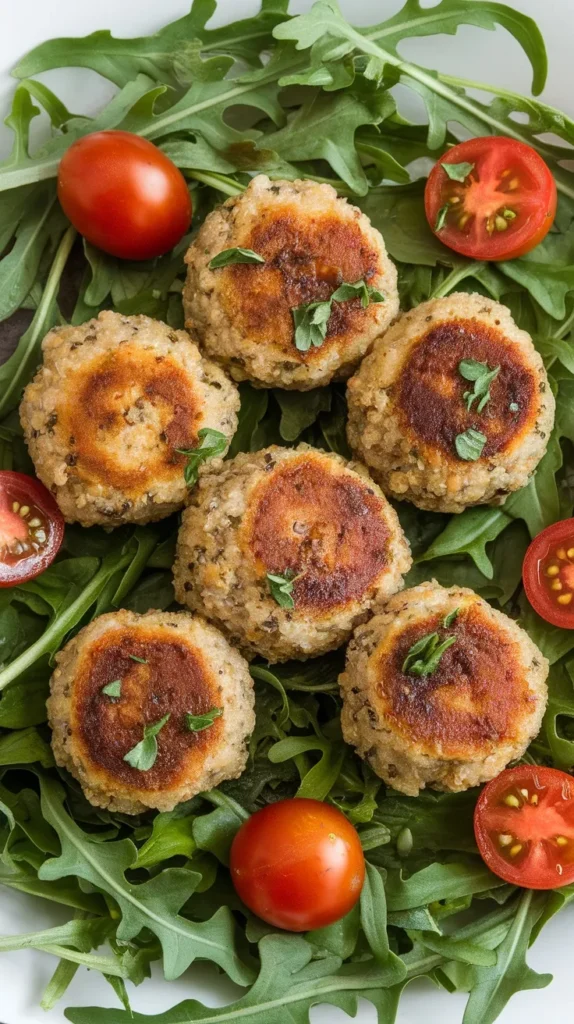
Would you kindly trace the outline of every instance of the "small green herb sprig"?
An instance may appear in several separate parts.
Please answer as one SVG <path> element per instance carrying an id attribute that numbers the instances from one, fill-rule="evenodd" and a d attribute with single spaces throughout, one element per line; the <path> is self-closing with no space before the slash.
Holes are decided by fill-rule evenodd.
<path id="1" fill-rule="evenodd" d="M 267 579 L 269 588 L 271 595 L 280 607 L 288 609 L 292 609 L 296 606 L 292 593 L 294 584 L 298 576 L 291 570 L 287 570 L 282 574 L 275 574 L 267 573 Z"/>
<path id="2" fill-rule="evenodd" d="M 491 399 L 490 386 L 500 372 L 500 365 L 491 370 L 486 363 L 480 362 L 473 359 L 465 359 L 460 362 L 458 368 L 459 372 L 464 379 L 474 384 L 473 390 L 466 391 L 463 396 L 466 404 L 467 410 L 471 411 L 474 402 L 478 400 L 477 410 L 480 414 Z"/>
<path id="3" fill-rule="evenodd" d="M 238 247 L 232 247 L 221 252 L 211 259 L 209 263 L 209 268 L 213 270 L 222 268 L 236 264 L 263 264 L 266 262 L 264 257 L 250 249 L 246 249 Z"/>
<path id="4" fill-rule="evenodd" d="M 222 433 L 212 428 L 203 428 L 198 431 L 199 445 L 194 449 L 175 449 L 178 453 L 186 456 L 188 460 L 185 470 L 185 483 L 189 489 L 197 483 L 200 467 L 202 463 L 212 458 L 225 454 L 228 444 L 228 438 Z"/>
<path id="5" fill-rule="evenodd" d="M 155 723 L 144 726 L 144 738 L 138 743 L 124 756 L 124 760 L 133 768 L 145 772 L 151 770 L 155 764 L 157 758 L 158 750 L 157 736 L 169 720 L 170 715 L 169 713 Z"/>
<path id="6" fill-rule="evenodd" d="M 295 330 L 295 345 L 299 351 L 307 351 L 312 347 L 321 347 L 327 335 L 329 321 L 332 311 L 332 302 L 344 302 L 360 296 L 362 308 L 367 308 L 371 302 L 375 303 L 384 302 L 385 298 L 381 292 L 368 286 L 364 280 L 352 284 L 343 283 L 333 294 L 329 300 L 309 303 L 296 307 L 292 310 Z"/>
<path id="7" fill-rule="evenodd" d="M 194 715 L 188 712 L 185 716 L 185 726 L 188 731 L 193 732 L 200 732 L 205 730 L 213 725 L 215 721 L 223 715 L 223 708 L 218 707 L 214 707 L 202 715 Z"/>
<path id="8" fill-rule="evenodd" d="M 485 434 L 473 428 L 470 428 L 455 437 L 455 447 L 459 458 L 465 461 L 477 461 L 480 457 L 488 439 Z"/>
<path id="9" fill-rule="evenodd" d="M 422 636 L 416 643 L 411 646 L 403 663 L 402 670 L 404 674 L 422 677 L 432 675 L 436 670 L 444 653 L 456 643 L 457 639 L 455 635 L 448 636 L 441 641 L 439 632 L 435 631 Z M 443 619 L 442 628 L 449 628 L 458 616 L 460 610 L 457 608 Z"/>

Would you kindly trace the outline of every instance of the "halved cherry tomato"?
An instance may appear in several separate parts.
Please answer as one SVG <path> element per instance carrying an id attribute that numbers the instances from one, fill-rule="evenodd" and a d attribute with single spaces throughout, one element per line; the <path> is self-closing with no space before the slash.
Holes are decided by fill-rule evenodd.
<path id="1" fill-rule="evenodd" d="M 154 258 L 170 250 L 185 235 L 191 221 L 192 207 L 188 188 L 181 172 L 155 145 L 137 135 L 127 132 L 110 130 L 90 134 L 73 143 L 62 158 L 58 174 L 58 195 L 64 211 L 72 223 L 85 238 L 99 248 L 121 258 L 139 260 Z"/>
<path id="2" fill-rule="evenodd" d="M 10 471 L 0 471 L 0 587 L 12 587 L 36 577 L 48 567 L 56 557 L 64 536 L 64 521 L 59 509 L 48 490 L 37 480 L 24 474 Z"/>
<path id="3" fill-rule="evenodd" d="M 556 183 L 550 169 L 536 151 L 524 143 L 504 137 L 474 138 L 453 147 L 437 162 L 428 179 L 425 191 L 425 210 L 430 227 L 443 243 L 457 252 L 477 260 L 508 260 L 526 254 L 542 241 L 553 224 L 557 203 Z"/>
<path id="4" fill-rule="evenodd" d="M 574 778 L 564 772 L 551 768 L 525 764 L 503 772 L 483 789 L 476 806 L 474 820 L 475 835 L 480 854 L 491 871 L 511 884 L 533 889 L 552 889 L 574 882 Z"/>
<path id="5" fill-rule="evenodd" d="M 523 565 L 523 582 L 529 602 L 537 613 L 548 622 L 561 628 L 574 629 L 574 519 L 567 519 L 554 524 L 543 531 L 534 539 L 527 550 Z"/>
<path id="6" fill-rule="evenodd" d="M 329 925 L 347 914 L 358 901 L 364 883 L 365 873 L 364 855 L 357 832 L 341 812 L 331 806 L 314 800 L 292 799 L 271 804 L 256 813 L 242 826 L 233 843 L 230 864 L 233 883 L 241 899 L 257 916 L 276 927 L 295 932 L 300 932 Z"/>

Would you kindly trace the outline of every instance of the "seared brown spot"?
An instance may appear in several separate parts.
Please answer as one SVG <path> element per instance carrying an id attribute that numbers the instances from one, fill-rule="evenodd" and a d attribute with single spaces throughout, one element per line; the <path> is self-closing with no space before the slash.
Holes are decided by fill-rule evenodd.
<path id="1" fill-rule="evenodd" d="M 380 272 L 380 254 L 368 244 L 357 220 L 339 218 L 333 213 L 307 217 L 287 203 L 262 209 L 258 225 L 239 243 L 265 257 L 266 265 L 234 265 L 216 273 L 227 275 L 222 290 L 222 300 L 228 315 L 243 334 L 258 342 L 278 345 L 294 359 L 302 363 L 325 349 L 325 345 L 344 342 L 372 320 L 373 308 L 363 310 L 359 299 L 334 304 L 324 345 L 307 353 L 299 352 L 294 345 L 293 308 L 311 302 L 328 300 L 342 281 L 353 283 L 363 279 L 368 282 Z"/>
<path id="2" fill-rule="evenodd" d="M 517 645 L 484 615 L 479 606 L 472 605 L 461 613 L 452 625 L 444 630 L 440 616 L 431 617 L 404 630 L 391 649 L 382 651 L 377 668 L 381 708 L 392 727 L 430 755 L 454 759 L 488 753 L 491 747 L 502 741 L 514 741 L 526 716 L 533 708 Z M 420 677 L 402 673 L 402 666 L 411 646 L 423 636 L 437 630 L 442 638 L 455 634 L 458 641 L 444 653 L 433 675 Z"/>
<path id="3" fill-rule="evenodd" d="M 294 584 L 293 595 L 297 609 L 307 608 L 326 610 L 363 598 L 387 569 L 390 534 L 383 503 L 366 485 L 335 467 L 333 472 L 317 458 L 305 456 L 279 467 L 259 485 L 253 500 L 253 509 L 248 525 L 247 544 L 261 574 L 291 571 L 302 576 Z"/>
<path id="4" fill-rule="evenodd" d="M 192 447 L 197 441 L 196 430 L 202 411 L 191 381 L 182 368 L 168 358 L 158 361 L 154 352 L 126 343 L 115 351 L 98 358 L 75 374 L 69 382 L 59 410 L 58 423 L 64 437 L 74 436 L 74 475 L 84 481 L 114 487 L 133 497 L 145 493 L 151 486 L 180 477 L 184 457 L 173 452 L 176 447 Z"/>
<path id="5" fill-rule="evenodd" d="M 84 653 L 74 685 L 71 724 L 84 753 L 84 759 L 114 782 L 128 788 L 151 790 L 170 789 L 182 776 L 192 780 L 201 770 L 204 759 L 218 741 L 223 726 L 221 717 L 208 730 L 192 733 L 185 728 L 185 713 L 201 714 L 221 704 L 221 695 L 200 651 L 165 630 L 137 629 L 132 627 L 108 632 Z M 125 754 L 143 739 L 144 725 L 156 723 L 168 713 L 170 718 L 157 737 L 159 751 L 154 767 L 146 772 L 135 770 L 124 759 Z M 102 688 L 116 679 L 121 679 L 121 698 L 114 699 L 102 694 Z M 135 662 L 130 654 L 146 659 L 146 664 Z"/>
<path id="6" fill-rule="evenodd" d="M 516 345 L 507 339 L 502 331 L 476 320 L 452 319 L 438 324 L 427 331 L 410 354 L 397 384 L 398 405 L 407 424 L 419 440 L 441 450 L 458 462 L 454 444 L 456 436 L 472 427 L 486 435 L 488 439 L 481 457 L 492 456 L 516 443 L 523 434 L 533 426 L 537 413 L 537 377 Z M 486 363 L 491 370 L 500 365 L 500 372 L 490 386 L 491 399 L 481 413 L 477 412 L 477 400 L 469 413 L 463 396 L 466 391 L 473 391 L 473 384 L 463 379 L 457 367 L 464 358 Z M 511 411 L 510 404 L 518 404 L 518 411 Z"/>

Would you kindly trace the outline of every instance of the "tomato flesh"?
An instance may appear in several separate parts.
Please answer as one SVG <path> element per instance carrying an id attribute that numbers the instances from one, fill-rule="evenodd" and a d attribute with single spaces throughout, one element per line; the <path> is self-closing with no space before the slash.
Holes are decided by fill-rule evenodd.
<path id="1" fill-rule="evenodd" d="M 535 150 L 523 143 L 503 137 L 488 137 L 469 140 L 452 148 L 437 163 L 430 174 L 425 191 L 425 210 L 430 227 L 445 245 L 464 255 L 477 260 L 508 260 L 525 254 L 541 242 L 551 227 L 556 213 L 557 197 L 556 183 L 550 169 Z"/>
<path id="2" fill-rule="evenodd" d="M 64 154 L 58 170 L 58 197 L 66 215 L 81 234 L 95 246 L 120 258 L 138 260 L 151 259 L 169 251 L 181 240 L 191 223 L 192 207 L 188 187 L 179 169 L 152 143 L 132 133 L 120 131 L 102 131 L 85 136 L 74 143 Z"/>
<path id="3" fill-rule="evenodd" d="M 9 471 L 0 471 L 0 587 L 14 586 L 37 576 L 52 563 L 58 552 L 64 536 L 64 520 L 53 498 L 43 485 L 28 475 Z"/>
<path id="4" fill-rule="evenodd" d="M 269 805 L 257 812 L 242 826 L 233 843 L 230 864 L 233 883 L 241 899 L 256 915 L 273 926 L 295 932 L 301 932 L 326 926 L 346 915 L 358 901 L 364 883 L 365 873 L 364 855 L 357 832 L 341 812 L 331 806 L 313 800 L 293 799 Z"/>
<path id="5" fill-rule="evenodd" d="M 526 594 L 531 605 L 540 616 L 555 626 L 568 629 L 574 629 L 574 518 L 558 522 L 547 528 L 533 540 L 528 549 L 523 563 L 523 580 Z"/>
<path id="6" fill-rule="evenodd" d="M 574 882 L 574 779 L 564 772 L 555 769 L 530 765 L 522 765 L 503 772 L 484 788 L 476 805 L 474 823 L 476 840 L 482 857 L 493 872 L 511 884 L 533 889 L 552 889 Z"/>

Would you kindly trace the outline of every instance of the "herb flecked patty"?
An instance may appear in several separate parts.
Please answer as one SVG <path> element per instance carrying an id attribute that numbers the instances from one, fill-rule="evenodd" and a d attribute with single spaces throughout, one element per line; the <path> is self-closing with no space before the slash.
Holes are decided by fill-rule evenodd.
<path id="1" fill-rule="evenodd" d="M 548 662 L 529 637 L 515 622 L 466 588 L 443 588 L 433 581 L 395 595 L 376 618 L 358 628 L 348 648 L 346 670 L 339 678 L 344 704 L 341 718 L 344 738 L 389 786 L 412 797 L 427 786 L 441 790 L 461 791 L 494 778 L 509 762 L 521 756 L 540 729 L 547 700 Z"/>
<path id="2" fill-rule="evenodd" d="M 188 274 L 183 296 L 188 325 L 199 338 L 207 354 L 226 368 L 237 381 L 250 380 L 257 386 L 275 386 L 304 391 L 336 380 L 346 379 L 398 312 L 397 272 L 386 251 L 383 238 L 361 211 L 338 196 L 332 186 L 306 181 L 274 181 L 261 174 L 253 180 L 243 195 L 231 199 L 208 216 L 187 254 Z M 370 301 L 365 308 L 359 296 L 332 305 L 323 342 L 304 351 L 297 348 L 293 311 L 310 303 L 327 302 L 342 283 L 354 284 L 361 281 L 381 294 L 382 301 Z M 213 270 L 209 263 L 220 253 L 235 248 L 253 251 L 265 262 L 233 263 Z"/>
<path id="3" fill-rule="evenodd" d="M 175 330 L 144 315 L 126 317 L 107 310 L 83 325 L 56 327 L 43 339 L 43 365 L 26 389 L 20 412 L 26 439 L 39 478 L 51 490 L 66 520 L 88 526 L 96 524 L 115 526 L 124 523 L 148 523 L 165 517 L 183 506 L 187 492 L 184 476 L 186 458 L 175 450 L 196 447 L 200 429 L 213 428 L 230 440 L 236 428 L 239 404 L 238 389 L 214 363 L 204 358 L 186 332 Z"/>
<path id="4" fill-rule="evenodd" d="M 247 759 L 246 742 L 255 724 L 253 685 L 246 662 L 213 626 L 184 612 L 137 614 L 124 610 L 99 616 L 66 645 L 57 656 L 57 667 L 52 675 L 48 714 L 53 733 L 52 744 L 57 764 L 68 769 L 80 783 L 88 800 L 94 805 L 133 815 L 152 807 L 164 811 L 243 772 Z"/>
<path id="5" fill-rule="evenodd" d="M 528 334 L 516 326 L 508 308 L 475 294 L 456 293 L 447 298 L 432 300 L 401 316 L 368 356 L 348 385 L 349 418 L 348 437 L 353 450 L 368 466 L 385 493 L 425 509 L 457 513 L 474 504 L 502 504 L 510 493 L 524 486 L 544 455 L 554 421 L 555 403 L 543 363 Z"/>
<path id="6" fill-rule="evenodd" d="M 367 614 L 403 586 L 402 578 L 411 566 L 410 550 L 394 510 L 362 466 L 301 444 L 296 450 L 274 447 L 252 454 L 243 454 L 203 477 L 189 507 L 183 514 L 174 572 L 177 599 L 216 623 L 247 656 L 261 655 L 273 662 L 313 657 L 341 646 Z"/>

